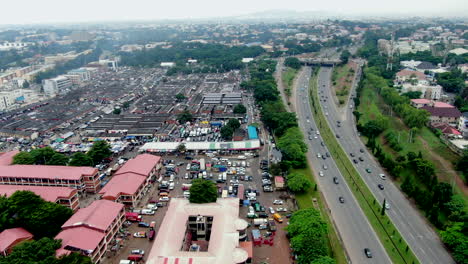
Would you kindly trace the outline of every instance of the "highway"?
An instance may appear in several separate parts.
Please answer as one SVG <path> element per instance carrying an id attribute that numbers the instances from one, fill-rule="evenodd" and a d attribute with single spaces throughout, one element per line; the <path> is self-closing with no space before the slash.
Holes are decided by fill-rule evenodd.
<path id="1" fill-rule="evenodd" d="M 330 156 L 325 159 L 317 158 L 317 152 L 325 156 L 328 151 L 326 146 L 322 146 L 322 141 L 320 135 L 317 135 L 317 128 L 312 115 L 309 97 L 309 82 L 311 75 L 311 67 L 304 67 L 299 74 L 296 84 L 294 94 L 296 101 L 295 107 L 300 127 L 304 133 L 306 142 L 309 148 L 307 155 L 316 177 L 319 188 L 322 192 L 338 231 L 342 239 L 351 263 L 361 264 L 370 263 L 391 263 L 390 259 L 371 226 L 366 217 L 359 206 L 347 184 L 337 167 L 333 159 Z M 364 248 L 370 248 L 373 258 L 367 258 L 364 253 Z M 339 196 L 344 197 L 344 204 L 339 201 Z M 333 177 L 337 178 L 338 184 L 334 183 Z M 309 138 L 309 132 L 312 127 L 313 131 L 310 135 L 311 141 Z M 323 171 L 323 176 L 319 176 L 319 171 Z M 325 170 L 324 165 L 328 167 Z"/>
<path id="2" fill-rule="evenodd" d="M 354 158 L 358 164 L 353 164 L 378 201 L 383 202 L 384 197 L 389 204 L 390 208 L 387 213 L 422 264 L 428 264 L 432 263 L 437 264 L 446 264 L 455 263 L 451 256 L 445 249 L 439 238 L 426 221 L 426 220 L 413 206 L 393 183 L 374 158 L 367 150 L 365 146 L 361 141 L 357 133 L 354 117 L 352 113 L 354 106 L 351 99 L 346 106 L 340 109 L 333 99 L 332 91 L 330 87 L 330 83 L 332 71 L 332 67 L 322 67 L 319 72 L 318 81 L 320 103 L 325 114 L 329 125 L 336 135 L 338 134 L 340 138 L 338 140 L 352 162 Z M 381 179 L 380 174 L 385 174 L 388 178 L 385 180 Z M 383 191 L 377 186 L 379 184 L 383 185 Z M 339 128 L 337 121 L 341 122 Z M 358 160 L 360 156 L 364 161 Z M 354 90 L 349 93 L 354 95 Z M 356 157 L 351 157 L 351 152 Z M 370 169 L 370 173 L 365 170 Z M 364 151 L 362 154 L 360 148 Z"/>

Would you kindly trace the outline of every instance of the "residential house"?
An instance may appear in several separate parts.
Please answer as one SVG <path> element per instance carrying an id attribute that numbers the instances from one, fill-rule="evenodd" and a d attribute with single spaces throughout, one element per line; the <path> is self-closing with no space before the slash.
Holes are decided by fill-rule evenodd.
<path id="1" fill-rule="evenodd" d="M 431 124 L 438 123 L 446 123 L 454 127 L 458 125 L 461 114 L 459 110 L 457 108 L 453 107 L 449 108 L 449 107 L 442 108 L 444 107 L 428 106 L 424 106 L 420 108 L 423 109 L 429 112 L 430 114 L 430 122 Z"/>

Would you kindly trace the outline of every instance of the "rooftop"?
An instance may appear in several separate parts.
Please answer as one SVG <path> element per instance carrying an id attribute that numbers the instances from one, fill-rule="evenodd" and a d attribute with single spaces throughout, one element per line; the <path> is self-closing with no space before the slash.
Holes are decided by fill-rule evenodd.
<path id="1" fill-rule="evenodd" d="M 13 161 L 13 157 L 18 153 L 19 153 L 19 150 L 14 150 L 12 151 L 0 153 L 0 166 L 11 165 Z"/>
<path id="2" fill-rule="evenodd" d="M 89 175 L 93 175 L 97 173 L 97 169 L 90 167 L 83 167 L 61 166 L 39 165 L 11 165 L 9 166 L 0 166 L 0 177 L 9 177 L 30 178 L 57 179 L 76 180 L 80 180 L 84 176 Z"/>
<path id="3" fill-rule="evenodd" d="M 421 80 L 425 80 L 426 78 L 425 74 L 421 72 L 405 69 L 396 73 L 397 76 L 401 77 L 405 76 L 406 77 L 411 77 L 409 76 L 414 75 L 417 79 Z"/>
<path id="4" fill-rule="evenodd" d="M 142 184 L 146 181 L 146 177 L 138 174 L 127 172 L 129 173 L 125 173 L 113 176 L 109 182 L 103 187 L 99 193 L 104 198 L 111 198 L 115 200 L 122 194 L 127 195 L 131 195 L 135 194 Z"/>
<path id="5" fill-rule="evenodd" d="M 54 239 L 62 239 L 62 247 L 57 250 L 56 253 L 58 256 L 71 253 L 71 250 L 64 249 L 69 247 L 79 249 L 89 253 L 90 254 L 96 249 L 100 241 L 104 238 L 105 234 L 96 230 L 91 229 L 86 227 L 78 227 L 70 229 L 62 230 Z"/>
<path id="6" fill-rule="evenodd" d="M 34 236 L 26 230 L 22 228 L 10 228 L 12 229 L 7 229 L 0 233 L 0 252 L 3 252 L 15 242 L 20 239 L 26 239 L 31 238 Z"/>
<path id="7" fill-rule="evenodd" d="M 87 227 L 104 232 L 111 224 L 123 209 L 123 204 L 117 203 L 111 201 L 105 200 L 96 200 L 87 207 L 79 209 L 73 216 L 62 225 L 62 228 L 65 229 L 77 227 L 82 226 Z"/>
<path id="8" fill-rule="evenodd" d="M 4 195 L 8 197 L 12 195 L 17 191 L 30 191 L 41 197 L 43 199 L 50 202 L 55 202 L 61 198 L 66 198 L 70 197 L 75 190 L 71 188 L 67 187 L 60 187 L 38 186 L 16 185 L 0 185 L 0 196 Z"/>
<path id="9" fill-rule="evenodd" d="M 161 157 L 150 154 L 141 154 L 132 159 L 127 161 L 115 174 L 115 175 L 120 174 L 131 172 L 147 177 L 150 173 L 154 167 L 161 159 Z"/>
<path id="10" fill-rule="evenodd" d="M 443 108 L 428 106 L 424 106 L 420 109 L 423 109 L 427 111 L 432 115 L 430 116 L 452 117 L 459 117 L 461 116 L 461 112 L 456 108 Z"/>
<path id="11" fill-rule="evenodd" d="M 178 198 L 174 198 L 171 202 L 158 234 L 146 262 L 148 264 L 166 264 L 181 263 L 204 264 L 212 264 L 219 263 L 228 264 L 240 263 L 244 261 L 248 258 L 248 252 L 241 248 L 239 244 L 239 235 L 236 223 L 238 219 L 239 209 L 239 200 L 236 198 L 226 198 L 218 199 L 215 203 L 201 204 L 192 204 L 186 199 Z M 209 243 L 208 250 L 204 252 L 197 252 L 181 251 L 181 245 L 183 244 L 186 228 L 185 228 L 188 217 L 196 215 L 208 215 L 213 217 L 213 222 L 211 235 Z"/>

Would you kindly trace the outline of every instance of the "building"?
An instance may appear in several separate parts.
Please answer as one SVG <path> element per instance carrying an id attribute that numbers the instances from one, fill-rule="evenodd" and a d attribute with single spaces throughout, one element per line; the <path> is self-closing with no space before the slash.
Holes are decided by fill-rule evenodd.
<path id="1" fill-rule="evenodd" d="M 416 108 L 420 108 L 424 106 L 432 106 L 438 108 L 454 108 L 454 106 L 443 102 L 440 102 L 427 99 L 411 99 L 410 102 L 411 105 Z"/>
<path id="2" fill-rule="evenodd" d="M 455 48 L 457 49 L 453 49 L 448 52 L 451 53 L 452 53 L 456 55 L 463 55 L 467 53 L 468 53 L 468 50 L 463 48 Z"/>
<path id="3" fill-rule="evenodd" d="M 79 209 L 79 204 L 78 191 L 69 187 L 60 187 L 38 186 L 16 185 L 0 185 L 0 196 L 4 195 L 8 197 L 17 191 L 30 191 L 34 193 L 39 196 L 46 201 L 47 201 L 59 204 L 69 208 L 75 211 Z"/>
<path id="4" fill-rule="evenodd" d="M 75 31 L 68 37 L 73 41 L 90 41 L 94 39 L 95 37 L 95 35 L 85 31 Z"/>
<path id="5" fill-rule="evenodd" d="M 261 148 L 259 139 L 255 140 L 238 141 L 222 142 L 190 142 L 192 141 L 184 142 L 187 151 L 216 151 L 218 150 L 223 151 L 235 150 L 239 151 L 246 150 L 255 150 Z M 140 151 L 153 152 L 174 152 L 181 143 L 182 142 L 149 142 L 140 147 Z"/>
<path id="6" fill-rule="evenodd" d="M 441 97 L 442 91 L 442 87 L 439 85 L 433 85 L 419 84 L 403 83 L 402 86 L 401 93 L 404 93 L 413 91 L 417 91 L 421 92 L 421 97 L 419 98 L 424 98 L 432 100 L 439 100 Z"/>
<path id="7" fill-rule="evenodd" d="M 436 129 L 440 130 L 441 132 L 442 133 L 448 136 L 458 136 L 462 133 L 455 128 L 445 123 L 432 123 L 431 126 Z"/>
<path id="8" fill-rule="evenodd" d="M 79 68 L 81 69 L 75 69 L 70 71 L 65 75 L 63 75 L 69 79 L 73 85 L 78 85 L 82 84 L 82 83 L 90 80 L 91 79 L 91 75 L 89 71 L 83 68 Z"/>
<path id="9" fill-rule="evenodd" d="M 461 133 L 464 138 L 468 137 L 468 112 L 463 112 L 459 120 L 458 127 L 458 129 Z"/>
<path id="10" fill-rule="evenodd" d="M 0 166 L 0 184 L 19 185 L 42 186 L 53 186 L 68 187 L 87 192 L 96 193 L 99 187 L 100 181 L 98 175 L 98 169 L 90 167 L 53 166 L 43 165 L 11 165 L 7 166 Z"/>
<path id="11" fill-rule="evenodd" d="M 111 179 L 99 193 L 103 199 L 109 200 L 122 203 L 127 206 L 136 207 L 137 203 L 148 190 L 150 186 L 150 182 L 155 180 L 157 174 L 161 167 L 161 157 L 149 154 L 141 154 L 136 157 L 128 161 L 117 171 L 116 171 Z"/>
<path id="12" fill-rule="evenodd" d="M 0 155 L 0 166 L 2 166 L 11 165 L 13 161 L 13 157 L 21 151 L 17 150 L 12 150 L 14 151 L 5 152 L 1 152 Z"/>
<path id="13" fill-rule="evenodd" d="M 160 65 L 162 67 L 174 67 L 176 64 L 173 62 L 161 62 Z"/>
<path id="14" fill-rule="evenodd" d="M 4 43 L 0 43 L 0 51 L 3 51 L 15 49 L 18 50 L 23 49 L 31 45 L 32 45 L 32 43 L 22 42 L 2 42 Z"/>
<path id="15" fill-rule="evenodd" d="M 68 78 L 64 76 L 58 76 L 60 77 L 55 77 L 57 78 L 43 80 L 43 85 L 44 93 L 48 95 L 55 95 L 63 92 L 71 88 L 72 87 L 72 83 L 69 78 Z"/>
<path id="16" fill-rule="evenodd" d="M 397 83 L 410 82 L 416 82 L 421 83 L 428 84 L 426 78 L 425 74 L 421 72 L 405 69 L 396 73 L 396 81 Z"/>
<path id="17" fill-rule="evenodd" d="M 447 108 L 432 106 L 424 106 L 419 109 L 424 109 L 430 113 L 430 122 L 431 124 L 438 123 L 446 123 L 454 127 L 458 125 L 461 114 L 459 110 L 458 109 L 454 107 L 450 108 L 446 107 Z"/>
<path id="18" fill-rule="evenodd" d="M 245 263 L 249 257 L 249 253 L 240 245 L 239 240 L 241 237 L 245 237 L 245 231 L 248 225 L 246 221 L 239 218 L 239 198 L 220 198 L 215 203 L 201 204 L 194 204 L 183 198 L 173 198 L 159 230 L 158 234 L 145 264 L 163 264 L 194 263 L 215 264 L 219 263 L 228 264 Z"/>
<path id="19" fill-rule="evenodd" d="M 10 228 L 12 229 L 7 229 L 1 232 L 0 235 L 0 253 L 1 255 L 6 256 L 11 253 L 12 249 L 17 245 L 25 241 L 27 241 L 32 240 L 33 236 L 33 235 L 26 230 L 22 228 Z"/>
<path id="20" fill-rule="evenodd" d="M 80 209 L 68 220 L 62 226 L 62 231 L 54 238 L 62 240 L 62 247 L 55 252 L 57 256 L 65 255 L 76 252 L 90 257 L 93 263 L 98 263 L 103 259 L 105 254 L 113 245 L 116 237 L 125 220 L 125 216 L 124 205 L 106 200 L 96 200 L 87 207 Z"/>

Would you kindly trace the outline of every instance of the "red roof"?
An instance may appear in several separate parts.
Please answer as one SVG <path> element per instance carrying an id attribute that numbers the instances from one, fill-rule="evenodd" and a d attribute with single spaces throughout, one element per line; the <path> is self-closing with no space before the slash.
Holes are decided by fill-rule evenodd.
<path id="1" fill-rule="evenodd" d="M 411 99 L 412 102 L 416 104 L 429 104 L 431 101 L 427 99 Z"/>
<path id="2" fill-rule="evenodd" d="M 22 228 L 10 228 L 12 229 L 7 229 L 0 233 L 0 252 L 4 252 L 6 250 L 10 247 L 14 245 L 14 243 L 20 240 L 30 239 L 34 236 L 26 230 Z"/>
<path id="3" fill-rule="evenodd" d="M 63 230 L 54 238 L 57 239 L 62 239 L 62 246 L 56 251 L 56 255 L 58 256 L 71 253 L 64 248 L 68 246 L 84 250 L 90 252 L 94 251 L 98 246 L 100 242 L 104 237 L 105 233 L 101 232 L 85 227 L 78 227 L 74 228 Z"/>
<path id="4" fill-rule="evenodd" d="M 438 129 L 441 130 L 442 133 L 447 134 L 457 135 L 461 135 L 461 132 L 456 129 L 445 123 L 436 123 L 432 124 L 433 127 Z"/>
<path id="5" fill-rule="evenodd" d="M 424 106 L 420 108 L 423 109 L 427 111 L 431 114 L 431 116 L 450 117 L 452 117 L 457 118 L 461 116 L 461 112 L 456 108 L 443 108 L 427 106 Z"/>
<path id="6" fill-rule="evenodd" d="M 62 229 L 75 228 L 81 226 L 89 227 L 93 229 L 99 230 L 103 232 L 107 229 L 118 216 L 120 212 L 123 208 L 123 204 L 117 203 L 111 201 L 105 200 L 97 200 L 90 204 L 88 207 L 79 209 L 73 216 L 62 225 Z"/>
<path id="7" fill-rule="evenodd" d="M 443 102 L 434 102 L 434 107 L 439 108 L 455 108 L 454 106 Z"/>
<path id="8" fill-rule="evenodd" d="M 11 165 L 9 166 L 0 166 L 0 177 L 7 177 L 30 178 L 36 178 L 53 179 L 80 180 L 84 176 L 97 174 L 97 169 L 90 167 L 83 167 L 61 166 L 37 165 Z"/>
<path id="9" fill-rule="evenodd" d="M 67 187 L 60 187 L 38 186 L 16 185 L 0 185 L 0 195 L 6 195 L 7 197 L 11 196 L 14 192 L 19 191 L 29 191 L 33 192 L 38 195 L 43 199 L 52 202 L 56 202 L 60 198 L 67 198 L 71 197 L 74 191 L 77 190 Z"/>
<path id="10" fill-rule="evenodd" d="M 417 79 L 422 80 L 426 79 L 426 77 L 424 73 L 418 71 L 408 70 L 404 69 L 406 70 L 402 70 L 397 73 L 396 72 L 396 76 L 402 77 L 403 76 L 411 77 L 411 75 L 414 75 Z"/>
<path id="11" fill-rule="evenodd" d="M 17 150 L 13 150 L 15 151 L 3 152 L 5 153 L 0 153 L 0 165 L 11 165 L 13 161 L 13 157 L 20 152 Z"/>
<path id="12" fill-rule="evenodd" d="M 275 182 L 282 183 L 284 183 L 284 178 L 281 176 L 275 176 Z"/>
<path id="13" fill-rule="evenodd" d="M 147 178 L 138 174 L 132 173 L 124 173 L 117 175 L 113 176 L 112 178 L 104 187 L 98 194 L 102 194 L 103 198 L 109 197 L 115 200 L 122 194 L 132 195 L 136 193 L 140 187 L 144 184 Z"/>
<path id="14" fill-rule="evenodd" d="M 150 174 L 151 171 L 161 159 L 161 157 L 150 154 L 141 154 L 130 160 L 125 163 L 114 175 L 121 174 L 128 172 L 131 172 L 139 174 L 146 177 Z"/>

